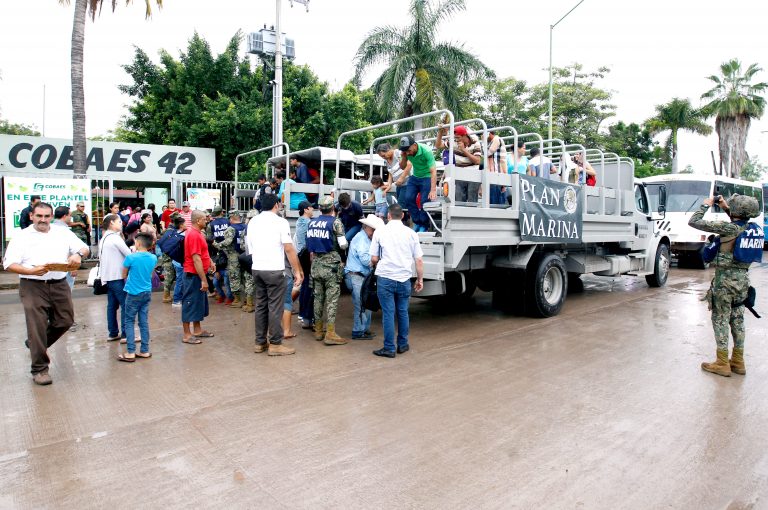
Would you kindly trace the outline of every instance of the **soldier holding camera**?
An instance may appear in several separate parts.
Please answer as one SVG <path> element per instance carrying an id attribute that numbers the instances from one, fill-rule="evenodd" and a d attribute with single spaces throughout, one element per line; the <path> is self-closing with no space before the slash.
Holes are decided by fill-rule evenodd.
<path id="1" fill-rule="evenodd" d="M 742 262 L 735 252 L 737 238 L 749 227 L 748 220 L 759 215 L 760 211 L 759 203 L 755 198 L 734 194 L 727 201 L 719 195 L 704 200 L 699 210 L 694 213 L 688 222 L 690 227 L 720 235 L 720 249 L 713 262 L 716 268 L 714 278 L 704 300 L 708 301 L 712 316 L 712 321 L 717 347 L 717 359 L 713 362 L 704 362 L 701 366 L 703 370 L 727 377 L 733 372 L 742 375 L 746 373 L 743 355 L 745 337 L 744 314 L 744 303 L 747 297 L 749 286 L 748 270 L 751 262 Z M 729 215 L 731 221 L 704 221 L 703 216 L 714 203 Z M 729 329 L 733 337 L 734 347 L 730 361 L 728 355 L 728 339 Z M 759 249 L 762 256 L 762 243 Z M 758 235 L 762 236 L 762 229 Z"/>

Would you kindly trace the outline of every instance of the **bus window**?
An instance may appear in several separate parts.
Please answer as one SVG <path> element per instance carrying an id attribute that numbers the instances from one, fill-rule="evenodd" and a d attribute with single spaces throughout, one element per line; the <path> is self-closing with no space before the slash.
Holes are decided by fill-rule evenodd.
<path id="1" fill-rule="evenodd" d="M 767 219 L 768 217 L 768 200 L 765 200 L 768 193 L 768 183 L 764 183 L 762 186 L 763 198 L 763 209 L 764 215 Z"/>
<path id="2" fill-rule="evenodd" d="M 703 181 L 679 181 L 664 181 L 667 192 L 667 199 L 666 212 L 689 212 L 694 210 L 705 199 L 711 196 L 711 182 Z M 654 211 L 658 209 L 658 198 L 659 186 L 649 186 L 648 189 L 650 201 L 650 210 Z"/>

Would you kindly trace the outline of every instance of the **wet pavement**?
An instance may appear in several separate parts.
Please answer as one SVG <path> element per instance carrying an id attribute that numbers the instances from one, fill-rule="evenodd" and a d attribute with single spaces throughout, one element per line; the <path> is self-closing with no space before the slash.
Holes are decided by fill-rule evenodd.
<path id="1" fill-rule="evenodd" d="M 39 387 L 31 383 L 22 309 L 14 292 L 0 294 L 0 508 L 622 508 L 729 509 L 768 508 L 768 351 L 766 323 L 747 314 L 746 377 L 724 378 L 701 372 L 699 362 L 713 359 L 715 347 L 706 306 L 699 301 L 712 272 L 674 269 L 666 289 L 650 289 L 638 278 L 587 278 L 585 293 L 569 296 L 561 316 L 544 320 L 504 315 L 490 308 L 490 295 L 478 292 L 471 303 L 411 302 L 411 351 L 392 360 L 371 356 L 380 339 L 327 348 L 305 331 L 288 343 L 297 348 L 298 355 L 278 358 L 253 353 L 253 315 L 215 305 L 206 327 L 217 335 L 198 346 L 181 344 L 180 316 L 155 293 L 151 309 L 152 359 L 125 365 L 114 360 L 120 346 L 105 341 L 105 299 L 76 289 L 75 310 L 79 328 L 51 348 L 53 386 Z M 751 270 L 760 310 L 768 314 L 768 264 Z M 344 295 L 338 330 L 348 336 L 351 324 L 349 297 Z M 376 313 L 373 330 L 381 336 L 380 315 Z"/>

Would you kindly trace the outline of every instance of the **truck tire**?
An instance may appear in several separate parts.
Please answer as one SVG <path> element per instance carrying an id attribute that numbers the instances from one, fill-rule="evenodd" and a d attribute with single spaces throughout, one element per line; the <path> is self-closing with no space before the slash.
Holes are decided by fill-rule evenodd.
<path id="1" fill-rule="evenodd" d="M 559 256 L 552 254 L 547 254 L 529 264 L 527 273 L 526 298 L 526 308 L 529 315 L 543 318 L 556 316 L 562 309 L 568 290 L 568 275 L 563 261 Z"/>
<path id="2" fill-rule="evenodd" d="M 670 262 L 669 248 L 665 243 L 660 243 L 657 248 L 655 257 L 653 274 L 647 275 L 645 276 L 647 283 L 650 287 L 661 287 L 665 285 L 669 274 Z"/>

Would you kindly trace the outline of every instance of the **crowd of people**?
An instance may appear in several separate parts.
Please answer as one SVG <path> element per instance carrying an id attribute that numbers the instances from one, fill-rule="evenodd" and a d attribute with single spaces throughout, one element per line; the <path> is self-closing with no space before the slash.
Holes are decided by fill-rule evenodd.
<path id="1" fill-rule="evenodd" d="M 337 201 L 325 196 L 318 201 L 319 216 L 305 194 L 296 206 L 300 213 L 293 236 L 283 213 L 278 184 L 258 197 L 258 206 L 244 215 L 233 209 L 226 216 L 220 206 L 208 211 L 193 210 L 186 201 L 179 210 L 172 198 L 157 216 L 153 207 L 126 209 L 112 202 L 96 231 L 101 235 L 94 254 L 99 258 L 95 285 L 106 294 L 106 341 L 126 344 L 116 359 L 127 363 L 151 357 L 149 317 L 153 291 L 162 285 L 163 303 L 180 312 L 181 342 L 195 346 L 216 335 L 202 326 L 211 311 L 210 300 L 255 315 L 255 352 L 276 356 L 295 354 L 296 349 L 283 341 L 298 336 L 292 324 L 294 304 L 298 303 L 299 327 L 313 331 L 315 339 L 331 346 L 350 342 L 336 327 L 342 281 L 352 294 L 353 314 L 348 321 L 352 340 L 371 340 L 376 336 L 371 330 L 372 315 L 361 300 L 366 277 L 373 271 L 377 277 L 376 291 L 383 314 L 384 345 L 373 354 L 391 358 L 408 351 L 408 302 L 412 288 L 419 292 L 423 286 L 422 254 L 416 231 L 403 225 L 403 209 L 397 204 L 377 208 L 376 214 L 364 215 L 361 205 L 343 192 Z M 48 349 L 75 323 L 72 301 L 73 274 L 90 252 L 88 239 L 82 237 L 92 229 L 79 204 L 75 214 L 66 207 L 53 208 L 34 197 L 25 213 L 30 221 L 9 243 L 4 260 L 5 269 L 19 274 L 34 383 L 50 384 Z M 418 272 L 414 286 L 411 282 L 413 265 Z"/>

